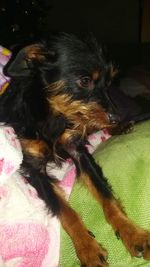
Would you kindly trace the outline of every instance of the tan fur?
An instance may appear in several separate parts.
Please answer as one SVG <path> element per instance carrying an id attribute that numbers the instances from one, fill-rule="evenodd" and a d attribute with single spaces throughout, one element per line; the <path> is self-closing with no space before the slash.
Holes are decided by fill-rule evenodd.
<path id="1" fill-rule="evenodd" d="M 73 130 L 79 131 L 78 132 L 78 134 L 83 135 L 83 133 L 88 134 L 94 131 L 94 130 L 98 130 L 104 128 L 111 127 L 106 112 L 95 102 L 89 103 L 85 103 L 79 100 L 76 100 L 72 101 L 70 96 L 64 94 L 62 95 L 56 95 L 52 97 L 48 100 L 55 113 L 62 114 L 73 124 Z"/>
<path id="2" fill-rule="evenodd" d="M 35 140 L 25 139 L 21 139 L 20 141 L 23 149 L 25 152 L 26 153 L 33 155 L 31 156 L 39 157 L 43 157 L 46 151 L 50 150 L 49 149 L 47 145 L 44 141 L 40 140 Z"/>
<path id="3" fill-rule="evenodd" d="M 130 252 L 132 256 L 137 256 L 137 250 L 136 250 L 139 246 L 139 250 L 140 249 L 144 242 L 146 247 L 147 245 L 147 249 L 145 249 L 144 258 L 146 259 L 150 259 L 150 255 L 149 246 L 150 242 L 149 237 L 149 232 L 141 228 L 135 224 L 128 218 L 121 205 L 119 201 L 118 201 L 114 198 L 109 199 L 101 195 L 93 185 L 90 179 L 86 174 L 82 173 L 82 179 L 87 186 L 90 191 L 97 200 L 102 206 L 106 220 L 112 227 L 118 236 L 123 242 L 126 247 Z"/>
<path id="4" fill-rule="evenodd" d="M 30 45 L 25 48 L 24 51 L 26 55 L 27 59 L 34 60 L 32 59 L 36 59 L 40 61 L 44 61 L 45 60 L 45 56 L 44 51 L 42 53 L 41 48 L 38 44 L 33 44 L 35 45 Z"/>
<path id="5" fill-rule="evenodd" d="M 92 79 L 95 81 L 99 80 L 101 75 L 101 71 L 95 70 L 92 72 Z"/>
<path id="6" fill-rule="evenodd" d="M 54 187 L 56 193 L 58 197 L 61 209 L 60 208 L 60 213 L 58 216 L 61 223 L 63 227 L 68 234 L 71 238 L 74 244 L 75 249 L 78 256 L 80 260 L 81 264 L 89 263 L 90 264 L 86 266 L 99 266 L 100 258 L 99 260 L 99 255 L 107 256 L 107 253 L 96 241 L 89 233 L 87 228 L 85 226 L 77 212 L 72 209 L 62 195 L 62 194 L 58 189 L 57 187 Z M 94 256 L 97 255 L 97 257 Z"/>
<path id="7" fill-rule="evenodd" d="M 49 92 L 53 94 L 53 95 L 57 94 L 61 92 L 65 85 L 65 81 L 61 80 L 59 81 L 57 81 L 49 85 L 48 84 L 47 91 Z"/>

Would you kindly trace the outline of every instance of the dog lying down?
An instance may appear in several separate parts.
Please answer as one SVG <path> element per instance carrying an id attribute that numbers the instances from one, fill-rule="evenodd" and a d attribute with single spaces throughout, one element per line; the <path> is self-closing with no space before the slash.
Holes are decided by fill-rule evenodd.
<path id="1" fill-rule="evenodd" d="M 103 173 L 101 167 L 97 165 L 92 156 L 88 151 L 86 147 L 88 143 L 87 136 L 92 133 L 103 128 L 112 129 L 118 124 L 118 118 L 113 112 L 107 97 L 106 92 L 107 88 L 110 84 L 116 72 L 112 63 L 107 61 L 101 48 L 93 37 L 87 41 L 80 40 L 75 36 L 62 33 L 45 41 L 29 45 L 20 50 L 17 55 L 14 55 L 5 68 L 5 74 L 11 78 L 11 82 L 7 89 L 0 97 L 0 121 L 5 123 L 13 127 L 21 143 L 23 152 L 23 162 L 20 171 L 31 185 L 37 190 L 39 197 L 43 199 L 54 215 L 57 215 L 63 227 L 73 241 L 77 255 L 80 260 L 82 266 L 91 267 L 95 267 L 99 266 L 104 267 L 108 266 L 107 255 L 107 251 L 98 244 L 92 234 L 84 225 L 79 215 L 70 207 L 57 183 L 57 179 L 47 174 L 46 167 L 48 162 L 54 162 L 60 166 L 62 162 L 69 158 L 75 163 L 77 174 L 89 189 L 102 207 L 107 221 L 112 227 L 132 256 L 150 259 L 150 233 L 133 224 L 126 214 L 118 200 L 114 196 L 111 187 Z"/>

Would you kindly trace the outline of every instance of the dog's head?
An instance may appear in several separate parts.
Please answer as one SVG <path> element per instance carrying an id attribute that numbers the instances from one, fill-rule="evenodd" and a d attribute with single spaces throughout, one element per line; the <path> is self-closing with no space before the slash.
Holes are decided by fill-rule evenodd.
<path id="1" fill-rule="evenodd" d="M 81 131 L 91 132 L 96 129 L 100 129 L 106 127 L 110 127 L 119 119 L 113 114 L 111 105 L 107 95 L 107 88 L 116 73 L 116 71 L 112 63 L 107 61 L 103 53 L 102 49 L 93 38 L 87 41 L 81 40 L 72 35 L 64 34 L 59 34 L 48 41 L 30 45 L 22 49 L 12 61 L 6 66 L 5 73 L 13 79 L 11 80 L 20 81 L 26 83 L 27 80 L 32 80 L 31 84 L 36 82 L 36 88 L 34 91 L 38 96 L 46 99 L 46 104 L 52 111 L 53 115 L 61 114 L 63 116 L 67 119 L 74 129 L 78 129 Z M 35 96 L 30 93 L 33 97 Z M 24 88 L 26 87 L 24 83 Z"/>

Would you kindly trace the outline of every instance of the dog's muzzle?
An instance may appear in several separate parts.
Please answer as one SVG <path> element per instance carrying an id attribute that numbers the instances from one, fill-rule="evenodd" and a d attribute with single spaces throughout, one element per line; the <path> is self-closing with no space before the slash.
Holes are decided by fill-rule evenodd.
<path id="1" fill-rule="evenodd" d="M 108 88 L 104 88 L 103 93 L 103 98 L 104 96 L 106 106 L 106 110 L 108 111 L 107 115 L 109 123 L 112 124 L 118 124 L 120 121 L 121 120 L 119 115 L 118 114 L 117 109 L 110 97 L 108 92 Z"/>
<path id="2" fill-rule="evenodd" d="M 117 114 L 109 113 L 108 114 L 108 119 L 110 124 L 118 124 L 120 122 L 120 118 Z"/>

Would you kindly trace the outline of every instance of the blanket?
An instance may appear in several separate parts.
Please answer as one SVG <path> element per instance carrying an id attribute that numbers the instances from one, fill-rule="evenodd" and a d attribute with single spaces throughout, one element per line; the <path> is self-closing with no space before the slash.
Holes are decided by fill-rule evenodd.
<path id="1" fill-rule="evenodd" d="M 45 205 L 45 204 L 38 196 L 36 191 L 24 178 L 19 171 L 23 158 L 20 144 L 14 131 L 11 127 L 7 127 L 2 124 L 0 126 L 0 267 L 59 267 L 60 233 L 60 224 L 57 218 L 52 216 Z M 54 175 L 59 179 L 60 185 L 66 193 L 68 198 L 73 186 L 76 174 L 75 167 L 72 161 L 68 160 L 62 164 L 61 168 L 56 166 L 55 164 L 51 164 L 47 167 L 48 171 Z M 88 149 L 92 153 L 99 143 L 104 141 L 110 137 L 107 131 L 101 131 L 94 134 L 89 137 L 89 145 Z"/>
<path id="2" fill-rule="evenodd" d="M 3 69 L 4 67 L 11 57 L 12 54 L 11 51 L 6 48 L 2 46 L 0 46 L 0 95 L 4 92 L 9 84 L 10 78 L 5 75 L 4 76 Z"/>
<path id="3" fill-rule="evenodd" d="M 150 231 L 150 121 L 146 121 L 136 125 L 130 134 L 112 137 L 98 147 L 94 155 L 96 162 L 102 166 L 105 175 L 112 186 L 115 196 L 120 199 L 129 217 L 137 224 Z M 72 207 L 74 207 L 80 214 L 88 229 L 92 231 L 96 237 L 97 241 L 102 244 L 102 246 L 108 250 L 109 256 L 108 260 L 110 267 L 137 267 L 141 266 L 150 267 L 150 261 L 147 261 L 141 258 L 132 258 L 122 243 L 122 241 L 117 239 L 115 234 L 110 225 L 106 221 L 102 209 L 92 197 L 90 193 L 77 181 L 74 187 L 69 200 Z M 79 260 L 77 258 L 71 240 L 61 228 L 61 252 L 60 267 L 75 267 L 80 266 Z"/>

